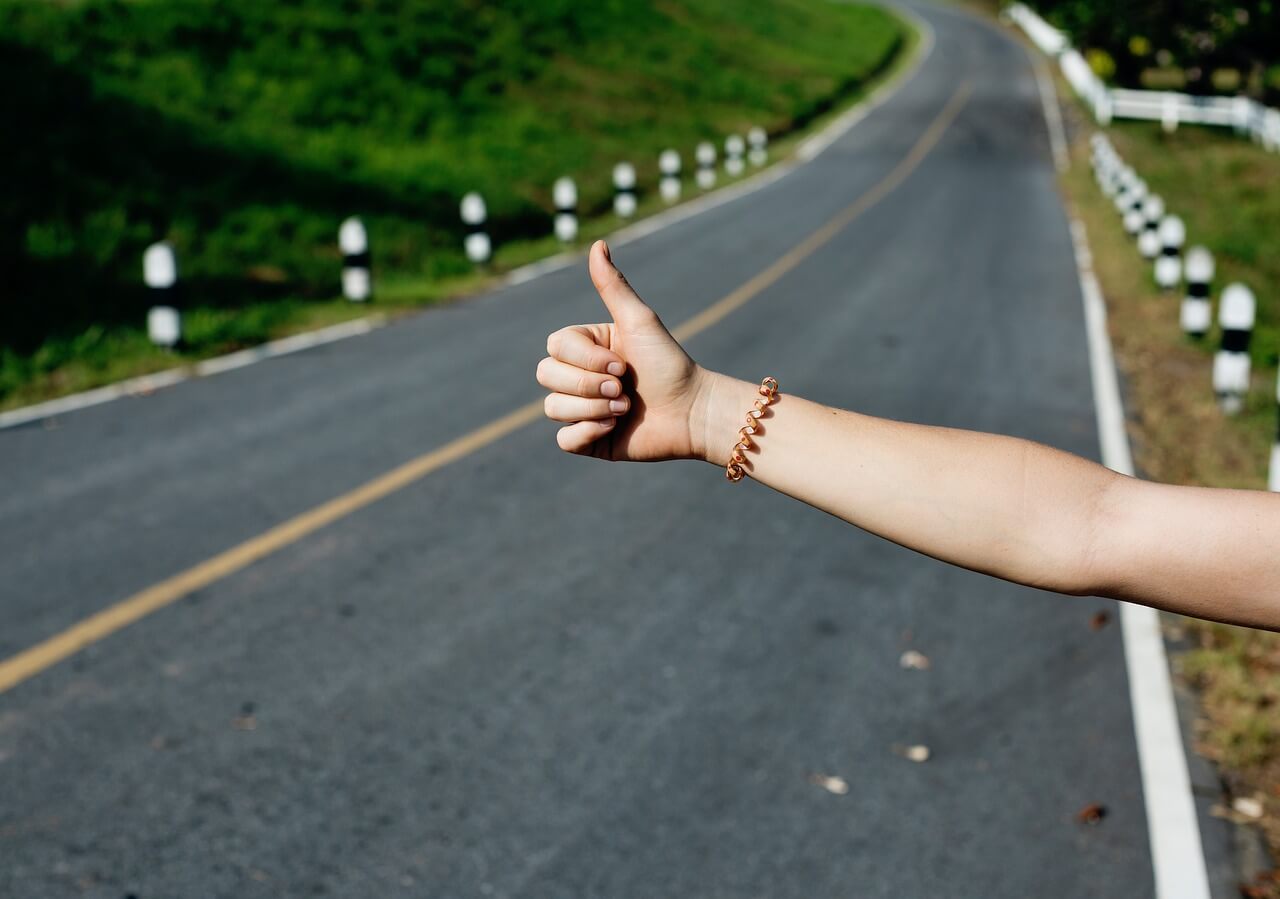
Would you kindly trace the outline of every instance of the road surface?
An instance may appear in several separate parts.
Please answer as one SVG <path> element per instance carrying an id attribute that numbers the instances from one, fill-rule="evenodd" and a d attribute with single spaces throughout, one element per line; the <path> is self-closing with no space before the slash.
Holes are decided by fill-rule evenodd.
<path id="1" fill-rule="evenodd" d="M 661 897 L 1152 896 L 1151 861 L 1119 628 L 1089 626 L 1108 601 L 1054 597 L 937 564 L 699 463 L 620 467 L 559 454 L 550 423 L 529 423 L 201 588 L 0 693 L 0 895 Z M 939 121 L 946 126 L 898 184 L 750 300 L 688 341 L 701 363 L 750 379 L 775 374 L 787 392 L 884 416 L 1015 434 L 1098 457 L 1080 294 L 1035 81 L 1024 50 L 990 27 L 955 12 L 922 8 L 937 40 L 925 62 L 890 98 L 815 160 L 764 188 L 615 249 L 615 260 L 673 327 L 725 297 L 885 181 Z M 9 658 L 101 611 L 539 398 L 532 374 L 550 330 L 604 315 L 581 266 L 577 265 L 361 337 L 0 433 L 0 569 L 4 570 L 0 659 Z M 1076 813 L 1093 802 L 1107 808 L 1101 824 L 1081 825 Z M 927 654 L 929 671 L 899 667 L 905 649 Z M 843 778 L 844 796 L 813 783 L 815 776 Z M 903 757 L 910 745 L 930 747 L 925 764 Z"/>

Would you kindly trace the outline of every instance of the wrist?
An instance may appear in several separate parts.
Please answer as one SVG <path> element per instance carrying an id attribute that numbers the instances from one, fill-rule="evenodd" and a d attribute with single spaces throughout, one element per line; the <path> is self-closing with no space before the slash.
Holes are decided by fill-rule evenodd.
<path id="1" fill-rule="evenodd" d="M 698 369 L 700 385 L 692 408 L 690 434 L 694 457 L 722 467 L 727 464 L 745 415 L 757 397 L 758 386 L 714 372 Z"/>

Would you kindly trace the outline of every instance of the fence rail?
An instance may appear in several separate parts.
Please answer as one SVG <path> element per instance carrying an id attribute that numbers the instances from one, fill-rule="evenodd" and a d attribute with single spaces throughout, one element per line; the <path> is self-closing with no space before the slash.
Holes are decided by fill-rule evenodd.
<path id="1" fill-rule="evenodd" d="M 1152 91 L 1109 88 L 1098 78 L 1079 51 L 1073 48 L 1067 35 L 1051 25 L 1023 3 L 1012 3 L 1005 11 L 1008 20 L 1020 27 L 1041 51 L 1056 58 L 1067 81 L 1092 111 L 1097 122 L 1106 126 L 1114 119 L 1134 119 L 1159 121 L 1167 132 L 1184 123 L 1233 128 L 1237 133 L 1246 134 L 1270 151 L 1280 151 L 1280 112 L 1246 97 L 1205 97 L 1170 91 Z"/>

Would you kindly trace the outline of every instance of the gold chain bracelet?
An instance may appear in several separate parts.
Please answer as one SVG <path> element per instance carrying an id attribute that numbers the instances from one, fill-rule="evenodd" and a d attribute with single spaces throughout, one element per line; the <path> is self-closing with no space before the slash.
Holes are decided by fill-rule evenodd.
<path id="1" fill-rule="evenodd" d="M 767 377 L 762 380 L 759 390 L 761 398 L 756 400 L 753 408 L 747 413 L 745 426 L 738 431 L 739 440 L 731 452 L 730 460 L 726 467 L 726 479 L 735 483 L 746 477 L 746 469 L 742 466 L 746 459 L 745 453 L 754 445 L 753 437 L 757 434 L 759 421 L 762 417 L 766 408 L 776 400 L 778 391 L 778 381 L 772 377 Z"/>

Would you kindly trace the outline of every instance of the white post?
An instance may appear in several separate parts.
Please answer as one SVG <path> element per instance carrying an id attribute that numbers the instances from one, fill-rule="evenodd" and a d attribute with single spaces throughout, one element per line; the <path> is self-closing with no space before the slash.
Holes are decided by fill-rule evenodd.
<path id="1" fill-rule="evenodd" d="M 636 197 L 635 193 L 636 177 L 634 168 L 630 163 L 622 162 L 615 165 L 612 175 L 613 181 L 616 191 L 614 201 L 614 210 L 617 215 L 623 218 L 628 218 L 634 215 L 636 210 Z"/>
<path id="2" fill-rule="evenodd" d="M 162 241 L 151 245 L 145 250 L 143 259 L 144 281 L 152 296 L 152 305 L 148 312 L 147 322 L 149 338 L 153 344 L 169 349 L 173 348 L 181 341 L 181 317 L 177 305 L 177 269 L 175 252 L 171 244 Z"/>
<path id="3" fill-rule="evenodd" d="M 1154 276 L 1158 287 L 1167 291 L 1177 287 L 1182 274 L 1181 249 L 1185 241 L 1185 225 L 1177 215 L 1166 215 L 1160 222 L 1157 233 L 1160 246 L 1160 254 L 1155 261 Z"/>
<path id="4" fill-rule="evenodd" d="M 464 240 L 464 249 L 469 260 L 475 264 L 483 264 L 490 259 L 492 251 L 491 240 L 484 227 L 487 220 L 487 207 L 482 196 L 476 192 L 469 192 L 461 199 L 460 212 L 463 223 L 468 226 L 468 233 Z"/>
<path id="5" fill-rule="evenodd" d="M 1164 202 L 1158 195 L 1148 194 L 1136 211 L 1134 220 L 1126 217 L 1126 228 L 1130 227 L 1131 222 L 1137 222 L 1137 244 L 1140 254 L 1146 259 L 1153 259 L 1158 255 L 1160 246 L 1157 231 L 1160 219 L 1164 216 Z"/>
<path id="6" fill-rule="evenodd" d="M 737 177 L 741 175 L 744 169 L 743 155 L 745 151 L 745 143 L 741 135 L 733 134 L 725 139 L 725 171 L 731 177 Z"/>
<path id="7" fill-rule="evenodd" d="M 715 186 L 716 180 L 716 150 L 715 145 L 708 141 L 703 141 L 697 146 L 695 155 L 698 167 L 696 178 L 698 187 L 703 190 L 708 190 Z"/>
<path id="8" fill-rule="evenodd" d="M 1272 446 L 1269 473 L 1268 489 L 1273 492 L 1280 492 L 1280 424 L 1278 424 L 1277 434 Z M 1278 412 L 1280 414 L 1280 379 L 1278 379 L 1277 390 Z M 1280 415 L 1278 415 L 1278 423 L 1280 423 Z"/>
<path id="9" fill-rule="evenodd" d="M 1255 299 L 1253 294 L 1244 284 L 1234 283 L 1225 288 L 1220 301 L 1219 324 L 1222 331 L 1221 347 L 1214 357 L 1213 372 L 1213 386 L 1223 412 L 1231 416 L 1241 411 L 1250 383 L 1250 365 L 1249 346 L 1255 319 Z"/>
<path id="10" fill-rule="evenodd" d="M 768 160 L 768 136 L 766 131 L 758 125 L 748 130 L 747 141 L 750 146 L 748 157 L 751 164 L 755 167 L 762 167 Z"/>
<path id="11" fill-rule="evenodd" d="M 578 231 L 578 218 L 576 212 L 578 197 L 576 185 L 572 178 L 566 176 L 558 179 L 553 186 L 553 199 L 556 210 L 554 221 L 554 232 L 558 240 L 564 243 L 570 243 L 576 239 Z"/>
<path id="12" fill-rule="evenodd" d="M 659 155 L 659 169 L 661 174 L 660 185 L 660 193 L 663 200 L 668 204 L 676 203 L 680 198 L 681 190 L 680 172 L 681 168 L 681 161 L 679 153 L 673 149 L 666 149 Z"/>
<path id="13" fill-rule="evenodd" d="M 1204 246 L 1196 246 L 1189 249 L 1184 262 L 1184 278 L 1187 286 L 1186 293 L 1182 302 L 1180 318 L 1182 329 L 1187 335 L 1197 339 L 1203 338 L 1210 328 L 1211 320 L 1211 303 L 1210 296 L 1211 284 L 1214 274 L 1214 260 L 1212 254 Z"/>
<path id="14" fill-rule="evenodd" d="M 371 262 L 366 229 L 359 217 L 349 217 L 341 223 L 338 236 L 340 250 L 343 256 L 342 287 L 344 297 L 353 302 L 364 302 L 371 298 Z"/>
<path id="15" fill-rule="evenodd" d="M 1176 131 L 1179 123 L 1178 96 L 1172 92 L 1166 92 L 1163 98 L 1161 118 L 1162 128 L 1166 133 L 1172 133 Z"/>
<path id="16" fill-rule="evenodd" d="M 1135 235 L 1140 231 L 1144 220 L 1142 208 L 1147 195 L 1146 183 L 1131 173 L 1125 182 L 1124 189 L 1117 195 L 1116 202 L 1117 211 L 1122 215 L 1124 227 L 1127 233 Z"/>

